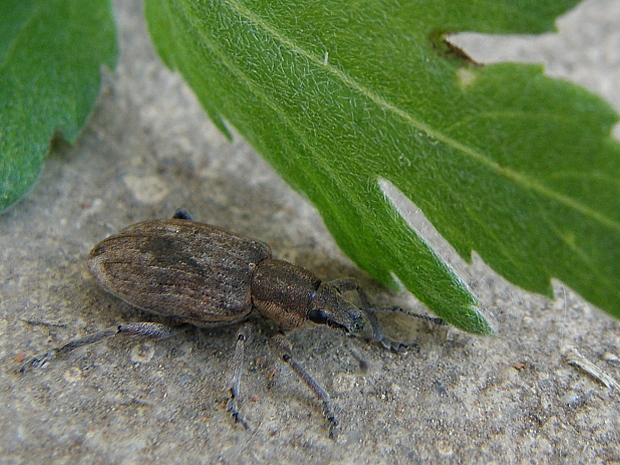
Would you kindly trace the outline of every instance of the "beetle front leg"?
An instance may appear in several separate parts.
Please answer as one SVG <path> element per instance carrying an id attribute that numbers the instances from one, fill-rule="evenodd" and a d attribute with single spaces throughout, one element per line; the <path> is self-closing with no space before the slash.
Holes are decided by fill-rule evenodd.
<path id="1" fill-rule="evenodd" d="M 250 428 L 248 424 L 241 415 L 238 409 L 237 401 L 240 391 L 240 386 L 241 374 L 244 358 L 245 347 L 250 341 L 252 333 L 252 324 L 245 324 L 238 330 L 236 337 L 235 352 L 231 364 L 231 370 L 232 374 L 229 391 L 230 397 L 227 405 L 227 409 L 232 415 L 235 421 L 242 424 L 244 428 L 249 430 Z"/>
<path id="2" fill-rule="evenodd" d="M 328 393 L 293 359 L 291 343 L 284 334 L 277 334 L 271 340 L 272 348 L 278 357 L 287 364 L 291 369 L 308 387 L 323 404 L 323 410 L 325 417 L 329 423 L 329 436 L 332 440 L 334 437 L 335 429 L 339 424 L 332 410 Z"/>
<path id="3" fill-rule="evenodd" d="M 373 308 L 366 293 L 354 278 L 341 278 L 327 283 L 338 290 L 341 294 L 350 291 L 354 291 L 358 294 L 362 307 L 360 308 L 367 316 L 372 328 L 374 342 L 379 344 L 384 348 L 396 352 L 401 348 L 407 345 L 393 340 L 383 335 L 376 316 L 377 312 L 401 312 L 436 325 L 446 325 L 446 322 L 440 318 L 433 317 L 406 311 L 402 308 L 397 306 L 384 308 Z"/>
<path id="4" fill-rule="evenodd" d="M 335 288 L 342 294 L 349 291 L 354 291 L 358 294 L 362 307 L 371 307 L 369 299 L 365 291 L 357 282 L 354 278 L 349 277 L 347 278 L 341 278 L 328 282 L 329 285 Z"/>

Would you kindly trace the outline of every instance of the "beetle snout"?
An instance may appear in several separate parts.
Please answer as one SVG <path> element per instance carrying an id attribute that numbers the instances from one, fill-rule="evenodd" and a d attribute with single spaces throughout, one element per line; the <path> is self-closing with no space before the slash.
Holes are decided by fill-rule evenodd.
<path id="1" fill-rule="evenodd" d="M 352 305 L 346 312 L 345 317 L 341 319 L 338 329 L 343 330 L 347 335 L 351 336 L 355 336 L 363 330 L 365 325 L 365 321 L 362 312 Z"/>
<path id="2" fill-rule="evenodd" d="M 361 313 L 357 313 L 354 317 L 352 322 L 349 328 L 349 333 L 356 334 L 360 332 L 364 329 L 365 322 L 363 317 Z"/>

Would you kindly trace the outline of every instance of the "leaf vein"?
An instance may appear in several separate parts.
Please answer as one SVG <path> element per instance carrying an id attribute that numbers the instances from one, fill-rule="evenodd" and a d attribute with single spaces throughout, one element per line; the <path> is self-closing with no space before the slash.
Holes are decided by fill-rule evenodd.
<path id="1" fill-rule="evenodd" d="M 602 213 L 564 194 L 557 192 L 514 170 L 502 166 L 486 157 L 479 151 L 456 140 L 442 132 L 437 131 L 427 124 L 389 101 L 371 89 L 356 81 L 353 77 L 325 61 L 323 56 L 316 56 L 286 37 L 282 33 L 239 2 L 234 0 L 225 0 L 232 10 L 252 24 L 266 32 L 275 40 L 302 56 L 317 66 L 326 70 L 346 85 L 374 103 L 383 110 L 397 116 L 418 130 L 473 159 L 479 163 L 486 166 L 499 175 L 516 183 L 527 189 L 570 208 L 609 228 L 620 231 L 620 222 L 606 216 Z"/>

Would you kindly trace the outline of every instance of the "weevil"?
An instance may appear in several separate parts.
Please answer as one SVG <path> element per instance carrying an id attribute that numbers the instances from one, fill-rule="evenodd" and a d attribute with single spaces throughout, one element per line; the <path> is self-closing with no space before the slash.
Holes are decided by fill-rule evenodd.
<path id="1" fill-rule="evenodd" d="M 365 292 L 352 277 L 323 282 L 308 270 L 274 258 L 269 245 L 216 227 L 194 221 L 187 211 L 178 210 L 172 219 L 146 221 L 132 225 L 105 239 L 93 248 L 88 259 L 89 271 L 104 290 L 137 308 L 182 323 L 188 323 L 202 328 L 240 325 L 236 338 L 227 408 L 235 420 L 249 430 L 249 425 L 240 413 L 237 405 L 245 347 L 253 331 L 247 320 L 254 313 L 275 323 L 278 332 L 271 339 L 272 349 L 309 388 L 321 402 L 331 438 L 338 423 L 331 406 L 329 394 L 293 359 L 292 345 L 286 335 L 308 322 L 329 327 L 352 336 L 360 334 L 366 322 L 370 323 L 374 341 L 392 349 L 392 342 L 381 334 L 375 314 L 380 311 L 404 311 L 401 307 L 373 308 Z M 32 358 L 22 365 L 21 371 L 44 365 L 52 359 L 75 349 L 120 334 L 166 337 L 171 334 L 171 327 L 150 321 L 117 325 L 72 341 L 43 355 Z M 344 298 L 344 292 L 355 291 L 361 303 L 360 308 Z M 437 324 L 445 324 L 442 319 L 407 313 Z"/>

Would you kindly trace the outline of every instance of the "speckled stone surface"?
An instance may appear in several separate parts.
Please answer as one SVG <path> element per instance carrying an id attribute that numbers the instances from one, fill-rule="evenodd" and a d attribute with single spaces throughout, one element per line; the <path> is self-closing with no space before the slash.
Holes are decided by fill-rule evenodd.
<path id="1" fill-rule="evenodd" d="M 85 258 L 93 245 L 111 233 L 138 220 L 169 217 L 176 207 L 186 207 L 199 219 L 269 242 L 277 256 L 307 267 L 327 279 L 350 275 L 358 277 L 378 304 L 398 304 L 425 312 L 413 298 L 384 290 L 361 272 L 336 248 L 315 210 L 288 188 L 239 136 L 231 144 L 214 128 L 180 78 L 164 68 L 150 45 L 139 0 L 116 2 L 122 52 L 117 72 L 107 74 L 99 102 L 75 148 L 59 144 L 50 155 L 39 184 L 16 206 L 0 218 L 0 406 L 0 464 L 284 463 L 385 464 L 424 463 L 620 463 L 620 391 L 608 388 L 564 361 L 561 352 L 570 345 L 618 382 L 620 378 L 620 324 L 556 283 L 558 299 L 553 302 L 512 287 L 477 260 L 467 267 L 437 238 L 430 235 L 479 297 L 497 327 L 499 338 L 479 338 L 453 330 L 445 334 L 429 332 L 424 326 L 400 316 L 384 323 L 390 332 L 416 343 L 418 349 L 396 355 L 321 328 L 300 330 L 292 336 L 299 361 L 330 393 L 341 423 L 336 441 L 329 440 L 319 405 L 301 382 L 269 353 L 265 327 L 259 327 L 249 348 L 242 383 L 242 410 L 253 429 L 249 432 L 234 424 L 226 411 L 225 375 L 232 351 L 235 327 L 210 330 L 182 329 L 174 337 L 161 341 L 122 336 L 81 350 L 22 376 L 16 373 L 21 359 L 119 322 L 141 321 L 145 316 L 99 290 L 85 268 Z M 560 34 L 526 39 L 483 40 L 467 35 L 456 40 L 479 61 L 518 60 L 547 62 L 549 73 L 583 84 L 620 109 L 620 1 L 591 0 L 559 21 Z"/>

